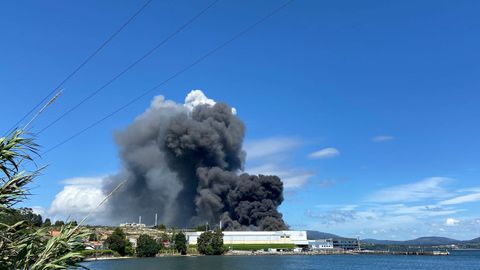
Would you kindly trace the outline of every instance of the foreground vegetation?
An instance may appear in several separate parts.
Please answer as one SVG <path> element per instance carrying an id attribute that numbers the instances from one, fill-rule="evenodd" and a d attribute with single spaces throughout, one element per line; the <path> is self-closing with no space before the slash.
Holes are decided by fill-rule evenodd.
<path id="1" fill-rule="evenodd" d="M 30 185 L 45 167 L 37 167 L 33 161 L 33 156 L 38 156 L 37 147 L 32 137 L 21 130 L 15 130 L 7 136 L 0 138 L 0 255 L 0 269 L 23 269 L 27 270 L 60 269 L 66 269 L 68 265 L 74 265 L 83 257 L 80 252 L 83 248 L 83 243 L 79 240 L 86 236 L 86 231 L 78 226 L 71 224 L 60 226 L 58 236 L 51 236 L 48 228 L 39 228 L 37 223 L 27 219 L 15 219 L 25 213 L 18 209 L 15 209 L 15 205 L 27 199 L 29 195 L 28 185 Z"/>

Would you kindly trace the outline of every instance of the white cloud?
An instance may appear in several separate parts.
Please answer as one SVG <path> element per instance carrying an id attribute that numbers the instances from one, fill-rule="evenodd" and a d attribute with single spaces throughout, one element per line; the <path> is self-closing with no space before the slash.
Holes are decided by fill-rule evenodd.
<path id="1" fill-rule="evenodd" d="M 274 137 L 265 139 L 250 141 L 245 144 L 245 149 L 247 153 L 247 159 L 251 160 L 256 159 L 262 158 L 277 154 L 291 151 L 295 148 L 300 145 L 300 141 L 296 139 L 292 138 L 282 137 Z"/>
<path id="2" fill-rule="evenodd" d="M 199 105 L 208 105 L 212 106 L 216 104 L 216 102 L 212 99 L 208 98 L 201 90 L 193 90 L 186 96 L 184 106 L 187 108 L 191 111 L 195 107 Z M 235 114 L 237 113 L 236 109 L 232 107 L 232 113 Z"/>
<path id="3" fill-rule="evenodd" d="M 327 148 L 325 148 L 312 153 L 308 156 L 311 158 L 318 159 L 322 159 L 331 158 L 340 155 L 340 153 L 338 149 L 331 147 Z"/>
<path id="4" fill-rule="evenodd" d="M 480 201 L 480 193 L 474 193 L 472 194 L 464 195 L 460 196 L 450 199 L 442 201 L 438 204 L 443 205 L 453 205 L 467 203 Z"/>
<path id="5" fill-rule="evenodd" d="M 102 182 L 104 177 L 102 176 L 98 177 L 80 177 L 70 178 L 60 181 L 61 184 L 68 185 L 87 186 L 101 186 Z"/>
<path id="6" fill-rule="evenodd" d="M 32 206 L 28 208 L 31 208 L 33 213 L 38 214 L 42 216 L 45 216 L 46 211 L 45 210 L 42 206 Z"/>
<path id="7" fill-rule="evenodd" d="M 369 196 L 368 200 L 372 202 L 408 202 L 426 200 L 424 199 L 443 198 L 449 196 L 449 193 L 441 186 L 450 180 L 449 178 L 441 177 L 431 177 L 415 183 L 408 184 L 391 187 L 380 190 L 376 192 Z"/>
<path id="8" fill-rule="evenodd" d="M 195 107 L 199 105 L 208 105 L 212 106 L 216 104 L 216 102 L 212 99 L 208 98 L 201 90 L 192 90 L 185 98 L 185 103 L 184 105 L 191 110 Z"/>
<path id="9" fill-rule="evenodd" d="M 101 184 L 103 180 L 103 177 L 81 177 L 77 178 L 72 178 L 61 181 L 65 185 L 62 191 L 57 194 L 51 204 L 48 214 L 51 217 L 55 219 L 72 219 L 79 220 L 95 209 L 105 196 L 101 189 Z"/>
<path id="10" fill-rule="evenodd" d="M 375 191 L 369 196 L 367 196 L 368 200 L 352 205 L 324 204 L 316 205 L 314 209 L 305 212 L 308 218 L 304 221 L 306 228 L 322 227 L 326 231 L 345 236 L 353 236 L 361 233 L 364 238 L 388 239 L 395 235 L 400 239 L 406 240 L 428 235 L 452 237 L 462 240 L 467 240 L 478 237 L 480 220 L 477 216 L 473 216 L 468 210 L 457 207 L 456 203 L 473 200 L 471 196 L 446 200 L 464 192 L 474 192 L 477 188 L 472 188 L 457 190 L 448 190 L 448 185 L 453 179 L 442 177 L 430 177 L 419 182 L 385 188 Z M 444 199 L 451 204 L 441 203 Z"/>
<path id="11" fill-rule="evenodd" d="M 395 137 L 386 135 L 379 135 L 372 138 L 373 143 L 374 142 L 382 142 L 391 141 L 395 139 Z"/>
<path id="12" fill-rule="evenodd" d="M 401 204 L 379 204 L 369 205 L 368 207 L 372 209 L 376 209 L 378 211 L 383 211 L 387 214 L 392 215 L 410 215 L 415 216 L 415 215 L 423 217 L 432 217 L 449 215 L 458 213 L 460 211 L 457 209 L 442 207 L 435 205 L 427 205 L 423 204 L 419 205 L 408 205 L 403 203 Z"/>
<path id="13" fill-rule="evenodd" d="M 463 188 L 458 190 L 458 192 L 467 192 L 480 193 L 480 187 L 470 187 L 468 188 Z"/>
<path id="14" fill-rule="evenodd" d="M 298 188 L 302 186 L 307 183 L 308 179 L 315 175 L 312 173 L 290 168 L 283 168 L 278 165 L 274 164 L 263 164 L 263 165 L 249 169 L 249 173 L 258 174 L 271 175 L 275 175 L 279 177 L 282 181 L 284 185 L 284 188 Z"/>
<path id="15" fill-rule="evenodd" d="M 452 218 L 447 218 L 444 225 L 447 226 L 457 226 L 460 222 L 459 220 Z"/>
<path id="16" fill-rule="evenodd" d="M 245 144 L 245 148 L 247 155 L 247 167 L 246 172 L 254 174 L 275 175 L 279 177 L 282 181 L 285 189 L 292 189 L 299 188 L 305 185 L 314 174 L 312 172 L 287 164 L 292 158 L 292 154 L 301 143 L 301 141 L 295 138 L 283 137 L 273 137 L 264 139 L 250 141 Z"/>
<path id="17" fill-rule="evenodd" d="M 447 208 L 440 208 L 435 206 L 425 205 L 387 204 L 371 204 L 367 203 L 358 205 L 318 205 L 315 210 L 310 210 L 306 212 L 306 216 L 310 219 L 304 222 L 314 224 L 309 227 L 320 227 L 329 232 L 351 237 L 358 234 L 363 234 L 365 238 L 375 237 L 382 238 L 390 238 L 392 233 L 405 239 L 410 238 L 414 238 L 427 235 L 429 230 L 437 226 L 431 222 L 436 220 L 443 224 L 449 215 L 456 214 L 460 210 Z"/>

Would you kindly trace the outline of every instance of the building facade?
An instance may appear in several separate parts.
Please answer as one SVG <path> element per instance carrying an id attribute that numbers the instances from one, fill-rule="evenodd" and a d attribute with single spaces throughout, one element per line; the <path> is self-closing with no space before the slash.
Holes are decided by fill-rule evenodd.
<path id="1" fill-rule="evenodd" d="M 321 239 L 317 240 L 311 240 L 307 241 L 310 243 L 308 245 L 310 250 L 327 250 L 332 249 L 334 248 L 333 239 Z"/>
<path id="2" fill-rule="evenodd" d="M 223 240 L 225 245 L 232 244 L 293 244 L 297 246 L 307 246 L 308 244 L 307 236 L 306 231 L 223 231 Z M 187 241 L 189 245 L 196 245 L 198 238 L 203 232 L 187 232 L 186 235 Z"/>

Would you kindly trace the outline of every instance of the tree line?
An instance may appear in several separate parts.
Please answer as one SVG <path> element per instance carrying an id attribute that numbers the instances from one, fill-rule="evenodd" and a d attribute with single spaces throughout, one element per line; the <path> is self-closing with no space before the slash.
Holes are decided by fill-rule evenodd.
<path id="1" fill-rule="evenodd" d="M 105 240 L 104 244 L 107 248 L 116 252 L 121 256 L 153 257 L 163 251 L 173 251 L 186 256 L 188 249 L 186 235 L 182 232 L 176 232 L 174 230 L 170 236 L 165 233 L 161 234 L 160 238 L 155 239 L 149 235 L 145 234 L 140 235 L 136 243 L 136 248 L 134 249 L 125 232 L 120 228 L 116 228 L 110 236 Z M 215 231 L 206 231 L 199 236 L 196 247 L 198 253 L 205 255 L 220 255 L 224 253 L 225 249 L 223 243 L 223 234 L 220 229 Z"/>
<path id="2" fill-rule="evenodd" d="M 58 228 L 67 225 L 76 226 L 78 225 L 77 221 L 73 220 L 66 223 L 61 220 L 56 220 L 52 225 L 51 219 L 47 217 L 44 221 L 43 218 L 40 214 L 35 213 L 32 208 L 21 207 L 17 209 L 13 208 L 6 211 L 0 215 L 0 224 L 13 225 L 19 222 L 23 222 L 33 227 L 56 227 Z"/>

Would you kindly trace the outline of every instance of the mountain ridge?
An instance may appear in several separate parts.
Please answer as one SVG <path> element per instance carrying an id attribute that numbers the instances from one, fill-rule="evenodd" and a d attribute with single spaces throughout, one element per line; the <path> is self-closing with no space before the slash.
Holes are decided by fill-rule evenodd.
<path id="1" fill-rule="evenodd" d="M 433 236 L 427 236 L 423 237 L 419 237 L 414 239 L 406 240 L 386 240 L 367 238 L 369 239 L 361 239 L 361 243 L 380 245 L 394 245 L 417 246 L 433 246 L 444 245 L 467 244 L 480 244 L 480 237 L 475 238 L 470 240 L 459 240 L 445 237 Z M 347 237 L 340 236 L 335 234 L 312 230 L 307 230 L 307 240 L 328 239 L 346 239 Z"/>
<path id="2" fill-rule="evenodd" d="M 308 240 L 327 239 L 340 239 L 345 238 L 334 234 L 328 233 L 312 230 L 307 230 L 307 238 Z"/>
<path id="3" fill-rule="evenodd" d="M 425 237 L 421 237 L 414 239 L 401 241 L 391 240 L 366 239 L 361 240 L 364 243 L 372 244 L 389 245 L 401 245 L 422 246 L 426 246 L 445 245 L 449 245 L 461 243 L 462 241 L 454 239 L 443 237 L 432 236 L 429 236 Z"/>

